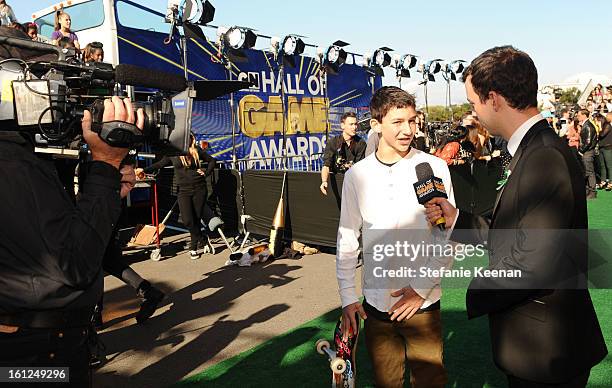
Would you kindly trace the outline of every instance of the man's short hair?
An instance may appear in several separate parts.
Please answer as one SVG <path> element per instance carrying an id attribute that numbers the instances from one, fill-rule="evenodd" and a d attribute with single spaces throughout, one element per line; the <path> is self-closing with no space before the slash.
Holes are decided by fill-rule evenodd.
<path id="1" fill-rule="evenodd" d="M 344 123 L 347 118 L 351 117 L 357 119 L 356 113 L 348 111 L 350 112 L 345 112 L 341 117 L 340 123 Z"/>
<path id="2" fill-rule="evenodd" d="M 382 122 L 384 116 L 393 108 L 405 108 L 409 107 L 416 108 L 415 97 L 399 87 L 391 86 L 384 86 L 377 90 L 373 96 L 370 103 L 370 108 L 371 118 L 377 120 L 378 122 Z"/>
<path id="3" fill-rule="evenodd" d="M 531 107 L 537 107 L 538 74 L 534 63 L 529 55 L 511 46 L 501 46 L 489 49 L 478 56 L 465 70 L 463 74 L 464 83 L 469 76 L 472 85 L 481 102 L 485 102 L 488 98 L 489 93 L 493 91 L 503 96 L 511 108 L 522 110 Z"/>
<path id="4" fill-rule="evenodd" d="M 577 112 L 588 117 L 590 116 L 590 112 L 589 110 L 585 108 L 582 108 Z"/>

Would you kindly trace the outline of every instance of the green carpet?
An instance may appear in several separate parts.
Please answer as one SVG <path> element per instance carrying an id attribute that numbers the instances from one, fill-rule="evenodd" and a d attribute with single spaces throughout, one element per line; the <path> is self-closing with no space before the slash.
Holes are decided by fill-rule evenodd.
<path id="1" fill-rule="evenodd" d="M 264 387 L 327 386 L 331 383 L 330 371 L 325 359 L 315 351 L 314 344 L 320 338 L 330 339 L 335 323 L 340 313 L 339 309 L 327 313 L 284 334 L 207 369 L 199 374 L 178 383 L 177 387 L 211 386 L 218 387 Z M 491 359 L 487 318 L 482 318 L 467 322 L 465 311 L 465 290 L 452 289 L 444 291 L 442 302 L 442 317 L 444 328 L 444 338 L 445 364 L 449 374 L 449 387 L 506 387 L 505 378 L 495 367 Z M 588 202 L 590 229 L 612 229 L 612 193 L 600 192 L 598 199 Z M 591 290 L 591 293 L 608 348 L 612 350 L 612 290 Z M 592 370 L 588 387 L 597 388 L 610 387 L 612 380 L 612 355 L 608 357 Z M 372 374 L 364 341 L 361 336 L 357 354 L 358 386 L 368 387 L 373 385 Z"/>

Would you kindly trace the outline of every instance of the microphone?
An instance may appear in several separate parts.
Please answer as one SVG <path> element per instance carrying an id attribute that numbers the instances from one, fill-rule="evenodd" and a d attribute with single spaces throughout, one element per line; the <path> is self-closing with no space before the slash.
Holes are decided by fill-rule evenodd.
<path id="1" fill-rule="evenodd" d="M 175 74 L 157 71 L 129 64 L 120 64 L 115 67 L 115 81 L 122 84 L 134 86 L 138 86 L 169 91 L 182 91 L 186 89 L 187 85 L 185 78 L 182 76 Z"/>
<path id="2" fill-rule="evenodd" d="M 417 181 L 414 185 L 414 187 L 418 202 L 422 205 L 434 198 L 440 197 L 443 198 L 448 198 L 442 179 L 435 177 L 432 169 L 429 163 L 424 162 L 417 165 L 415 169 L 417 177 Z M 436 226 L 442 231 L 444 231 L 446 222 L 445 218 L 443 216 L 435 221 Z"/>

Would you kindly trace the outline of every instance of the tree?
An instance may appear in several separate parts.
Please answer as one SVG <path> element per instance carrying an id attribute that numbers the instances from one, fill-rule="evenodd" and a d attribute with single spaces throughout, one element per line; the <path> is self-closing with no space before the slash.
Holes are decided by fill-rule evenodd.
<path id="1" fill-rule="evenodd" d="M 566 89 L 562 91 L 561 92 L 558 98 L 559 103 L 564 104 L 576 104 L 581 94 L 580 90 L 575 87 L 571 87 L 573 88 Z"/>
<path id="2" fill-rule="evenodd" d="M 449 109 L 445 106 L 439 105 L 434 106 L 429 106 L 429 114 L 427 118 L 428 121 L 448 121 L 450 117 L 450 113 Z M 453 116 L 452 121 L 459 121 L 465 112 L 471 111 L 471 105 L 466 103 L 461 105 L 452 105 Z M 422 110 L 425 111 L 425 109 Z"/>

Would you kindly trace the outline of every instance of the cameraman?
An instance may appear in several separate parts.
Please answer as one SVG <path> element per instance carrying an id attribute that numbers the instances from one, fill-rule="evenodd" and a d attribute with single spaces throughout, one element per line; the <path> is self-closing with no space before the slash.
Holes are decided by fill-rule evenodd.
<path id="1" fill-rule="evenodd" d="M 3 221 L 0 227 L 0 265 L 2 272 L 0 279 L 0 366 L 23 367 L 69 367 L 70 386 L 82 387 L 91 386 L 88 340 L 93 309 L 103 292 L 102 258 L 121 209 L 120 192 L 129 189 L 129 176 L 124 184 L 119 168 L 128 150 L 109 146 L 92 130 L 92 115 L 86 110 L 82 122 L 83 137 L 91 149 L 92 162 L 84 166 L 88 175 L 80 197 L 75 206 L 60 183 L 54 165 L 35 156 L 33 142 L 28 134 L 12 131 L 0 130 L 0 183 L 0 217 Z M 121 121 L 134 123 L 135 117 L 130 99 L 113 98 L 104 102 L 103 121 Z M 144 112 L 139 108 L 136 126 L 141 130 L 144 125 Z"/>
<path id="2" fill-rule="evenodd" d="M 322 194 L 327 195 L 328 179 L 330 171 L 336 173 L 344 173 L 355 163 L 361 160 L 365 157 L 366 147 L 366 142 L 356 135 L 356 131 L 358 126 L 356 113 L 348 112 L 342 115 L 340 125 L 342 130 L 341 134 L 330 139 L 327 143 L 324 152 L 323 159 L 324 165 L 321 171 L 321 181 L 320 190 Z"/>

